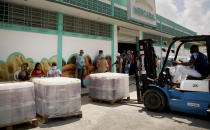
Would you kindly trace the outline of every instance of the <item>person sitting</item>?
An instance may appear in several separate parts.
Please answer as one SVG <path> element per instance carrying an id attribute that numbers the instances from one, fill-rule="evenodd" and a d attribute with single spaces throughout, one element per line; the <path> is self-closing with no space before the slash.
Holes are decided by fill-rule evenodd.
<path id="1" fill-rule="evenodd" d="M 34 77 L 44 77 L 45 75 L 45 74 L 41 68 L 41 64 L 40 63 L 36 63 L 34 70 L 32 72 L 31 76 Z"/>
<path id="2" fill-rule="evenodd" d="M 104 56 L 100 56 L 102 57 L 98 60 L 96 67 L 97 66 L 98 69 L 97 70 L 98 73 L 103 73 L 108 71 L 109 67 L 108 63 L 107 62 L 107 61 Z"/>
<path id="3" fill-rule="evenodd" d="M 180 60 L 178 61 L 173 62 L 179 66 L 176 66 L 174 74 L 171 75 L 174 76 L 172 80 L 173 83 L 180 83 L 180 76 L 182 81 L 183 80 L 186 79 L 187 76 L 195 77 L 196 78 L 207 77 L 208 75 L 208 61 L 207 56 L 200 52 L 199 53 L 199 49 L 197 45 L 192 45 L 190 49 L 191 57 L 191 58 L 189 62 L 184 62 Z"/>
<path id="4" fill-rule="evenodd" d="M 21 70 L 18 75 L 18 80 L 23 81 L 29 80 L 30 78 L 30 76 L 27 70 L 28 70 L 28 63 L 23 63 L 21 66 Z"/>
<path id="5" fill-rule="evenodd" d="M 57 70 L 57 65 L 54 61 L 54 63 L 52 63 L 52 70 L 51 68 L 48 72 L 48 75 L 46 76 L 51 77 L 60 77 L 61 76 L 61 72 L 58 68 Z"/>

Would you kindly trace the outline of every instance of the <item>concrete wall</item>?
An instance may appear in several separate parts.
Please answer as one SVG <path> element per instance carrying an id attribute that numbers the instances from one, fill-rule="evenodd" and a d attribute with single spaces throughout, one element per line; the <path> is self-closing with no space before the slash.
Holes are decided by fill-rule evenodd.
<path id="1" fill-rule="evenodd" d="M 0 29 L 0 60 L 5 61 L 5 63 L 8 57 L 8 56 L 15 52 L 19 52 L 23 54 L 26 58 L 31 58 L 36 62 L 40 62 L 40 61 L 43 57 L 48 58 L 49 58 L 57 54 L 57 35 L 52 35 L 35 33 L 19 31 L 15 31 L 7 30 Z"/>
<path id="2" fill-rule="evenodd" d="M 70 56 L 75 53 L 79 53 L 79 50 L 82 49 L 84 50 L 85 55 L 87 54 L 91 57 L 92 61 L 98 55 L 98 51 L 101 50 L 105 51 L 104 52 L 104 55 L 111 55 L 111 41 L 103 40 L 93 39 L 83 38 L 71 37 L 67 36 L 63 36 L 63 58 L 67 61 Z"/>

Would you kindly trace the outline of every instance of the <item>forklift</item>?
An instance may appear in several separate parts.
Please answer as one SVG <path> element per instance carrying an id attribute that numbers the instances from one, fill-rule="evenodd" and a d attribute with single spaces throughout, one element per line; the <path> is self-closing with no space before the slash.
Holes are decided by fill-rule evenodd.
<path id="1" fill-rule="evenodd" d="M 210 114 L 210 81 L 209 76 L 207 77 L 197 78 L 193 77 L 189 77 L 185 80 L 181 81 L 180 87 L 178 88 L 171 85 L 171 76 L 167 67 L 166 64 L 171 51 L 172 46 L 178 44 L 175 55 L 173 59 L 176 62 L 180 49 L 184 44 L 189 43 L 193 43 L 193 44 L 202 42 L 206 42 L 206 46 L 208 59 L 208 63 L 210 63 L 210 35 L 201 35 L 197 36 L 193 36 L 177 37 L 173 38 L 171 43 L 169 45 L 166 55 L 165 59 L 162 66 L 161 72 L 157 76 L 156 67 L 156 57 L 155 52 L 153 46 L 157 41 L 150 39 L 140 40 L 139 43 L 140 49 L 140 53 L 139 60 L 140 64 L 137 68 L 135 75 L 136 79 L 136 83 L 137 97 L 138 103 L 143 103 L 146 109 L 151 111 L 160 112 L 169 109 L 172 111 L 176 111 L 204 116 Z M 210 70 L 205 70 L 208 71 Z"/>

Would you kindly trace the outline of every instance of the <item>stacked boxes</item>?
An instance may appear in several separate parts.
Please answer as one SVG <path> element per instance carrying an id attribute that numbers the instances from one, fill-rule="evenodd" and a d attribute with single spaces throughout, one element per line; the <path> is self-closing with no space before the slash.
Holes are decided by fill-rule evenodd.
<path id="1" fill-rule="evenodd" d="M 0 84 L 0 127 L 3 126 L 5 126 L 11 124 L 22 122 L 30 120 L 35 119 L 36 114 L 35 105 L 34 85 L 33 83 L 27 82 L 17 82 L 15 83 L 8 83 Z"/>
<path id="2" fill-rule="evenodd" d="M 90 77 L 89 94 L 90 97 L 92 98 L 104 100 L 116 100 L 121 99 L 125 97 L 129 97 L 129 77 L 127 74 L 113 73 L 99 73 L 95 74 L 91 74 Z"/>
<path id="3" fill-rule="evenodd" d="M 52 78 L 37 78 L 33 79 L 34 84 L 35 88 L 36 110 L 39 115 L 49 118 L 60 117 L 65 117 L 73 115 L 76 113 L 80 112 L 81 106 L 81 81 L 78 79 L 62 77 L 54 77 Z"/>

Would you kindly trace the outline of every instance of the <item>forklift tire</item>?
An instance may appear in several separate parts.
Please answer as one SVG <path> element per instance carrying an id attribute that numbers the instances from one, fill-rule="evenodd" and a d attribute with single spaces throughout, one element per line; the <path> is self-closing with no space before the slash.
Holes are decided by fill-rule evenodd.
<path id="1" fill-rule="evenodd" d="M 148 89 L 143 95 L 143 101 L 145 108 L 152 111 L 159 112 L 163 111 L 166 107 L 166 101 L 165 97 L 162 92 L 157 89 Z"/>

